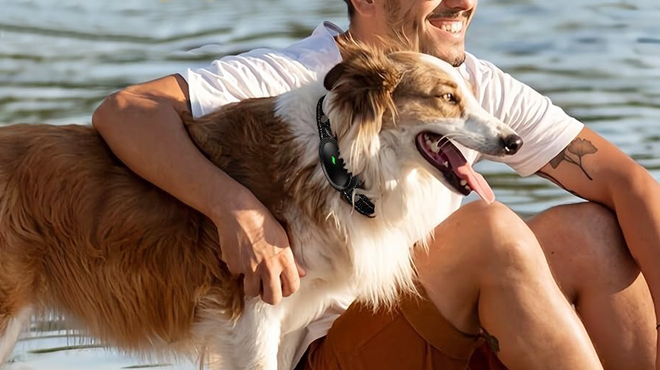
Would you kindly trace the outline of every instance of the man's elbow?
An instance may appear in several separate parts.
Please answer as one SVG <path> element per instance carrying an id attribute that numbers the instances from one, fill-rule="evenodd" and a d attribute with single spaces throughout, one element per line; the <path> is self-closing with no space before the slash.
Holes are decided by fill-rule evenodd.
<path id="1" fill-rule="evenodd" d="M 618 176 L 611 176 L 612 179 L 610 189 L 613 198 L 621 199 L 627 196 L 633 196 L 642 199 L 649 199 L 649 197 L 656 199 L 660 198 L 660 186 L 653 176 L 641 165 L 635 163 L 624 171 L 618 171 Z"/>
<path id="2" fill-rule="evenodd" d="M 128 106 L 126 94 L 122 91 L 118 91 L 106 97 L 96 110 L 92 113 L 92 125 L 98 132 L 102 134 L 117 124 L 124 120 L 118 119 L 124 112 Z"/>
<path id="3" fill-rule="evenodd" d="M 635 191 L 644 194 L 648 192 L 652 192 L 656 194 L 660 192 L 660 186 L 650 172 L 642 166 L 638 164 L 634 169 L 629 179 L 629 189 L 631 188 Z"/>

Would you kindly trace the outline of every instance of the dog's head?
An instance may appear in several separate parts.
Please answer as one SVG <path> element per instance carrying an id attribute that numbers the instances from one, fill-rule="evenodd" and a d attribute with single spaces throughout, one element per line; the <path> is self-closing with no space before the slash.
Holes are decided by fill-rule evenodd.
<path id="1" fill-rule="evenodd" d="M 368 187 L 382 193 L 392 180 L 401 179 L 408 171 L 422 169 L 430 173 L 453 191 L 466 195 L 475 190 L 486 200 L 493 200 L 493 193 L 481 176 L 475 172 L 452 141 L 485 154 L 499 156 L 514 154 L 523 143 L 512 129 L 483 110 L 472 94 L 469 87 L 457 70 L 447 63 L 428 55 L 405 51 L 387 52 L 356 44 L 344 45 L 344 61 L 333 68 L 325 77 L 324 84 L 329 93 L 326 106 L 333 130 L 336 134 L 348 170 L 354 174 L 360 174 Z"/>

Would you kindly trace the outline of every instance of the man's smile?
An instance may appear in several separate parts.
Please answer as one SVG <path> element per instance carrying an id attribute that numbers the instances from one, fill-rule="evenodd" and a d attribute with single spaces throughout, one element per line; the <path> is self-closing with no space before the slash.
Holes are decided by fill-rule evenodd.
<path id="1" fill-rule="evenodd" d="M 449 19 L 435 18 L 429 18 L 429 23 L 435 28 L 441 31 L 442 34 L 453 39 L 459 39 L 463 38 L 464 34 L 465 24 L 464 20 Z"/>
<path id="2" fill-rule="evenodd" d="M 438 34 L 454 41 L 459 40 L 464 38 L 468 23 L 472 15 L 472 11 L 463 11 L 459 12 L 453 11 L 439 11 L 437 10 L 428 15 L 427 20 L 432 27 L 440 31 Z"/>

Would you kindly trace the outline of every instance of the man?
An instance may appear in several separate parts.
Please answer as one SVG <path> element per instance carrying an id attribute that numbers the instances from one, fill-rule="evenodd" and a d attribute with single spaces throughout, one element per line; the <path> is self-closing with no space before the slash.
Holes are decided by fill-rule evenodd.
<path id="1" fill-rule="evenodd" d="M 565 114 L 541 96 L 488 63 L 464 53 L 464 35 L 477 7 L 477 0 L 347 0 L 351 21 L 349 33 L 358 40 L 375 43 L 392 35 L 392 25 L 402 25 L 406 33 L 418 36 L 424 51 L 454 64 L 471 83 L 483 107 L 516 129 L 526 144 L 508 163 L 522 175 L 537 173 L 593 203 L 558 207 L 542 213 L 525 223 L 502 204 L 471 203 L 458 209 L 438 226 L 429 252 L 416 255 L 421 288 L 427 300 L 402 299 L 401 307 L 392 312 L 371 312 L 356 304 L 347 309 L 340 301 L 336 310 L 310 326 L 303 350 L 313 341 L 299 367 L 306 369 L 465 369 L 471 356 L 473 369 L 496 366 L 491 359 L 471 355 L 484 341 L 509 369 L 600 369 L 602 363 L 606 369 L 653 369 L 656 356 L 655 317 L 648 287 L 660 308 L 660 272 L 655 267 L 660 255 L 660 187 L 646 171 L 606 141 Z M 138 174 L 208 216 L 217 225 L 223 258 L 233 272 L 245 274 L 245 292 L 273 304 L 294 293 L 304 272 L 295 264 L 284 230 L 252 194 L 205 159 L 188 137 L 180 117 L 192 113 L 196 118 L 231 101 L 254 96 L 275 95 L 294 88 L 314 74 L 326 72 L 341 59 L 333 38 L 341 32 L 323 24 L 308 38 L 282 51 L 260 50 L 216 61 L 208 69 L 185 72 L 127 88 L 109 97 L 96 111 L 92 121 L 116 155 Z M 339 313 L 327 336 L 322 336 Z M 581 322 L 568 302 L 576 306 Z"/>

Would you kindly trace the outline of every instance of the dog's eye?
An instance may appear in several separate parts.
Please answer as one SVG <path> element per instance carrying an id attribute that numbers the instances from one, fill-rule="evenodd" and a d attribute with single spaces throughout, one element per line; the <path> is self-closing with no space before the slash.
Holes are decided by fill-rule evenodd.
<path id="1" fill-rule="evenodd" d="M 454 104 L 458 102 L 457 101 L 455 97 L 452 93 L 446 93 L 439 96 L 439 97 L 450 103 Z"/>

